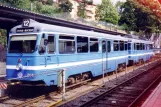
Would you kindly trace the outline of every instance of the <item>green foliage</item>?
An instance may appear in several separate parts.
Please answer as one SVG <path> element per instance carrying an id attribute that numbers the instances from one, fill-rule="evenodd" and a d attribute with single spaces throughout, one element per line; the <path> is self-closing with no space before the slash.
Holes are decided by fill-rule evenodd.
<path id="1" fill-rule="evenodd" d="M 47 5 L 43 5 L 42 2 L 36 2 L 35 5 L 34 11 L 39 13 L 48 15 L 52 15 L 56 13 L 59 13 L 59 7 L 55 5 L 53 6 Z"/>
<path id="2" fill-rule="evenodd" d="M 121 8 L 124 4 L 124 2 L 118 1 L 115 5 L 115 7 L 119 13 L 121 12 Z"/>
<path id="3" fill-rule="evenodd" d="M 15 7 L 29 10 L 30 8 L 30 0 L 1 0 L 2 3 Z"/>
<path id="4" fill-rule="evenodd" d="M 121 25 L 125 26 L 125 30 L 128 32 L 130 31 L 143 32 L 147 34 L 147 33 L 151 33 L 155 32 L 158 28 L 159 22 L 157 18 L 152 12 L 149 8 L 143 6 L 136 2 L 131 0 L 126 0 L 128 1 L 124 3 L 121 7 L 121 11 L 120 13 L 121 17 L 119 21 L 119 25 Z"/>
<path id="5" fill-rule="evenodd" d="M 128 32 L 129 31 L 137 29 L 136 28 L 136 21 L 135 14 L 134 13 L 135 9 L 133 5 L 134 4 L 132 4 L 129 2 L 125 2 L 121 7 L 121 12 L 120 10 L 121 16 L 121 17 L 119 21 L 119 25 L 123 25 L 124 26 L 126 31 Z"/>
<path id="6" fill-rule="evenodd" d="M 62 10 L 64 12 L 71 12 L 72 10 L 72 8 L 73 4 L 68 0 L 66 1 L 64 1 L 59 4 L 60 10 Z"/>
<path id="7" fill-rule="evenodd" d="M 46 4 L 49 5 L 53 5 L 53 0 L 47 0 Z"/>
<path id="8" fill-rule="evenodd" d="M 86 2 L 82 2 L 84 3 L 79 3 L 78 11 L 77 14 L 79 17 L 86 18 L 85 9 Z"/>
<path id="9" fill-rule="evenodd" d="M 101 5 L 98 5 L 96 12 L 96 19 L 100 21 L 103 21 L 108 22 L 114 24 L 118 24 L 119 16 L 119 15 L 116 9 L 112 4 L 110 1 L 111 0 L 103 0 Z"/>
<path id="10" fill-rule="evenodd" d="M 7 38 L 6 34 L 7 36 L 7 31 L 3 29 L 0 29 L 0 44 L 5 45 L 6 45 Z"/>
<path id="11" fill-rule="evenodd" d="M 85 7 L 87 4 L 90 5 L 94 4 L 93 3 L 93 1 L 91 0 L 82 0 L 82 2 L 79 2 L 78 10 L 77 15 L 82 18 L 86 18 Z"/>

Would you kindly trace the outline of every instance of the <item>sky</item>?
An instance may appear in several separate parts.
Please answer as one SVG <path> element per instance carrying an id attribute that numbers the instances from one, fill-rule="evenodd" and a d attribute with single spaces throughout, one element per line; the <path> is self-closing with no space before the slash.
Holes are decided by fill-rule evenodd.
<path id="1" fill-rule="evenodd" d="M 94 4 L 101 4 L 101 1 L 103 0 L 93 0 Z M 118 1 L 127 1 L 125 0 L 112 0 L 110 1 L 114 3 L 114 4 Z"/>
<path id="2" fill-rule="evenodd" d="M 111 0 L 111 2 L 113 2 L 115 4 L 119 1 L 125 2 L 127 0 Z"/>

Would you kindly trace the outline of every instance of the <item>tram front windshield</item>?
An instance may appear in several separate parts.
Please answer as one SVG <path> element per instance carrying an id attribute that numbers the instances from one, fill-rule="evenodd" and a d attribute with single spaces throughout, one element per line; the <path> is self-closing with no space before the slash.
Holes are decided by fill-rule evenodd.
<path id="1" fill-rule="evenodd" d="M 37 35 L 15 35 L 11 36 L 9 49 L 9 53 L 33 53 L 35 49 L 37 37 Z"/>

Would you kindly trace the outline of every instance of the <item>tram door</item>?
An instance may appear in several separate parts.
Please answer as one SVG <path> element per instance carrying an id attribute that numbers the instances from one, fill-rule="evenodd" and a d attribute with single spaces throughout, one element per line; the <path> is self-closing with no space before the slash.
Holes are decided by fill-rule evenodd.
<path id="1" fill-rule="evenodd" d="M 56 62 L 55 63 L 56 59 L 54 55 L 55 55 L 55 38 L 54 34 L 47 34 L 47 38 L 46 49 L 47 50 L 46 53 L 46 59 L 45 57 L 46 61 L 46 66 L 50 65 L 51 64 L 55 64 Z"/>
<path id="2" fill-rule="evenodd" d="M 102 40 L 102 72 L 104 69 L 104 74 L 106 72 L 108 67 L 107 62 L 108 61 L 107 56 L 107 44 L 106 40 Z"/>

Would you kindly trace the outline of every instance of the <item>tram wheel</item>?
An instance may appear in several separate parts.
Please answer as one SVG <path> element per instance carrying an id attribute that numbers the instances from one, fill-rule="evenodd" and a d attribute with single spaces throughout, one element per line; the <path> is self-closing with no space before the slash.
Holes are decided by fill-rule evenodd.
<path id="1" fill-rule="evenodd" d="M 89 79 L 89 75 L 87 74 L 83 74 L 82 78 L 84 80 L 82 81 Z"/>
<path id="2" fill-rule="evenodd" d="M 122 72 L 124 69 L 123 64 L 121 64 L 119 65 L 117 70 L 119 71 L 117 72 Z"/>
<path id="3" fill-rule="evenodd" d="M 75 84 L 75 78 L 73 77 L 69 77 L 68 80 L 67 80 L 69 85 L 71 85 Z"/>

